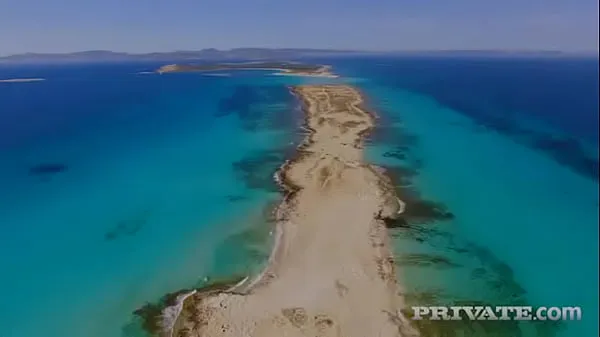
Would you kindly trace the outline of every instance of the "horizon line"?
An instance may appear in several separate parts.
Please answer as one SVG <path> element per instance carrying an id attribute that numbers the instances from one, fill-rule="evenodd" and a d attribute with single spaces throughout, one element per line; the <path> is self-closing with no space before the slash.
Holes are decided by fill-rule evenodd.
<path id="1" fill-rule="evenodd" d="M 208 51 L 225 52 L 229 52 L 237 50 L 249 50 L 256 49 L 261 50 L 284 51 L 294 51 L 335 52 L 344 53 L 427 53 L 450 52 L 477 52 L 500 53 L 544 53 L 577 54 L 589 54 L 598 55 L 600 50 L 576 50 L 542 49 L 510 48 L 464 49 L 465 48 L 428 49 L 352 49 L 293 47 L 238 47 L 222 49 L 208 47 L 199 49 L 185 49 L 165 51 L 134 52 L 103 49 L 95 49 L 71 51 L 59 52 L 42 52 L 32 51 L 8 54 L 0 54 L 0 58 L 31 55 L 65 55 L 87 53 L 108 53 L 129 55 L 134 56 L 138 55 L 159 54 L 179 53 Z"/>

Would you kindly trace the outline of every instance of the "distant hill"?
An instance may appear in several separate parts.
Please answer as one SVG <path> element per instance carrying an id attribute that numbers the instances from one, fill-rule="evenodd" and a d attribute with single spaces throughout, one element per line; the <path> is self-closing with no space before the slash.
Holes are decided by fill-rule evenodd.
<path id="1" fill-rule="evenodd" d="M 307 49 L 295 48 L 238 48 L 227 50 L 221 50 L 210 48 L 196 51 L 180 51 L 137 54 L 98 50 L 69 53 L 29 53 L 0 57 L 0 64 L 13 63 L 45 63 L 104 62 L 147 61 L 167 62 L 198 61 L 225 61 L 229 60 L 272 61 L 290 60 L 311 57 L 318 57 L 352 55 L 427 56 L 434 57 L 568 57 L 587 56 L 598 57 L 598 52 L 586 53 L 570 53 L 555 51 L 485 50 L 451 50 L 421 51 L 393 51 L 383 52 L 348 50 Z"/>
<path id="2" fill-rule="evenodd" d="M 365 54 L 365 52 L 336 50 L 310 49 L 294 49 L 290 48 L 278 49 L 252 48 L 239 48 L 228 50 L 219 50 L 210 48 L 197 51 L 184 51 L 162 52 L 139 54 L 105 51 L 100 50 L 58 54 L 44 53 L 32 53 L 18 54 L 4 57 L 0 57 L 0 63 L 19 63 L 74 62 L 112 62 L 135 61 L 166 61 L 189 60 L 277 60 L 298 58 L 354 54 Z"/>

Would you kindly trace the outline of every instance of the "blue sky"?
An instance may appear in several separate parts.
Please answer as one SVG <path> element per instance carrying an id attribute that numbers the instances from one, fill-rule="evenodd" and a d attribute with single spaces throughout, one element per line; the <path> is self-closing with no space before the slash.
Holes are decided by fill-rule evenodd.
<path id="1" fill-rule="evenodd" d="M 222 49 L 237 47 L 303 47 L 345 49 L 385 50 L 444 49 L 553 49 L 573 51 L 598 51 L 598 0 L 161 0 L 0 0 L 0 55 L 28 52 L 64 52 L 97 49 L 133 52 L 192 50 L 212 47 Z"/>

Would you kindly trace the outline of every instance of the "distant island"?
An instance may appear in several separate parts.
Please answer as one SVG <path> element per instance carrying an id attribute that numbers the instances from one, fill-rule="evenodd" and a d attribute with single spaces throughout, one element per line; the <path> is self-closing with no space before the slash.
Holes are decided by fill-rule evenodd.
<path id="1" fill-rule="evenodd" d="M 10 83 L 29 82 L 34 82 L 43 81 L 46 79 L 40 78 L 15 78 L 13 79 L 0 79 L 0 83 Z"/>
<path id="2" fill-rule="evenodd" d="M 261 61 L 290 60 L 319 57 L 371 55 L 412 56 L 457 57 L 573 57 L 589 56 L 598 57 L 597 52 L 573 53 L 558 51 L 510 50 L 437 50 L 387 51 L 336 50 L 330 49 L 290 48 L 237 48 L 226 50 L 220 50 L 212 48 L 198 50 L 144 53 L 131 53 L 96 50 L 67 53 L 25 53 L 0 57 L 0 64 L 23 63 L 41 63 L 130 62 L 146 61 L 151 62 L 186 62 L 203 60 L 210 61 Z"/>
<path id="3" fill-rule="evenodd" d="M 292 62 L 245 62 L 241 63 L 229 63 L 207 64 L 171 64 L 160 67 L 155 71 L 159 74 L 177 72 L 206 72 L 228 70 L 271 70 L 278 71 L 277 75 L 315 76 L 320 77 L 338 77 L 330 72 L 331 67 L 326 65 L 318 65 L 304 64 Z"/>

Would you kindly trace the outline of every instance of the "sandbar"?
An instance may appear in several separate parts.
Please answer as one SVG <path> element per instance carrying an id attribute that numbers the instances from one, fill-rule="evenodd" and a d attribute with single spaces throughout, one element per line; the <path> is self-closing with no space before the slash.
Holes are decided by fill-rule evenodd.
<path id="1" fill-rule="evenodd" d="M 13 83 L 32 82 L 45 81 L 45 79 L 41 78 L 17 78 L 13 79 L 0 79 L 0 83 Z"/>
<path id="2" fill-rule="evenodd" d="M 298 148 L 296 157 L 283 164 L 275 176 L 285 193 L 284 199 L 274 212 L 277 222 L 277 242 L 265 270 L 257 278 L 225 290 L 197 291 L 186 298 L 173 328 L 164 332 L 164 336 L 245 337 L 393 337 L 418 335 L 400 311 L 404 305 L 404 300 L 400 294 L 401 287 L 396 278 L 394 263 L 384 219 L 396 217 L 404 208 L 396 196 L 391 182 L 383 170 L 363 161 L 363 138 L 374 125 L 374 116 L 362 107 L 363 99 L 358 89 L 345 85 L 311 85 L 292 87 L 292 92 L 303 101 L 306 127 L 310 134 Z"/>
<path id="3" fill-rule="evenodd" d="M 233 70 L 271 70 L 278 71 L 277 75 L 309 76 L 324 77 L 338 77 L 331 72 L 331 66 L 327 65 L 316 65 L 291 62 L 245 62 L 243 63 L 229 63 L 207 64 L 170 64 L 162 66 L 154 71 L 159 74 L 185 72 L 209 72 Z"/>

